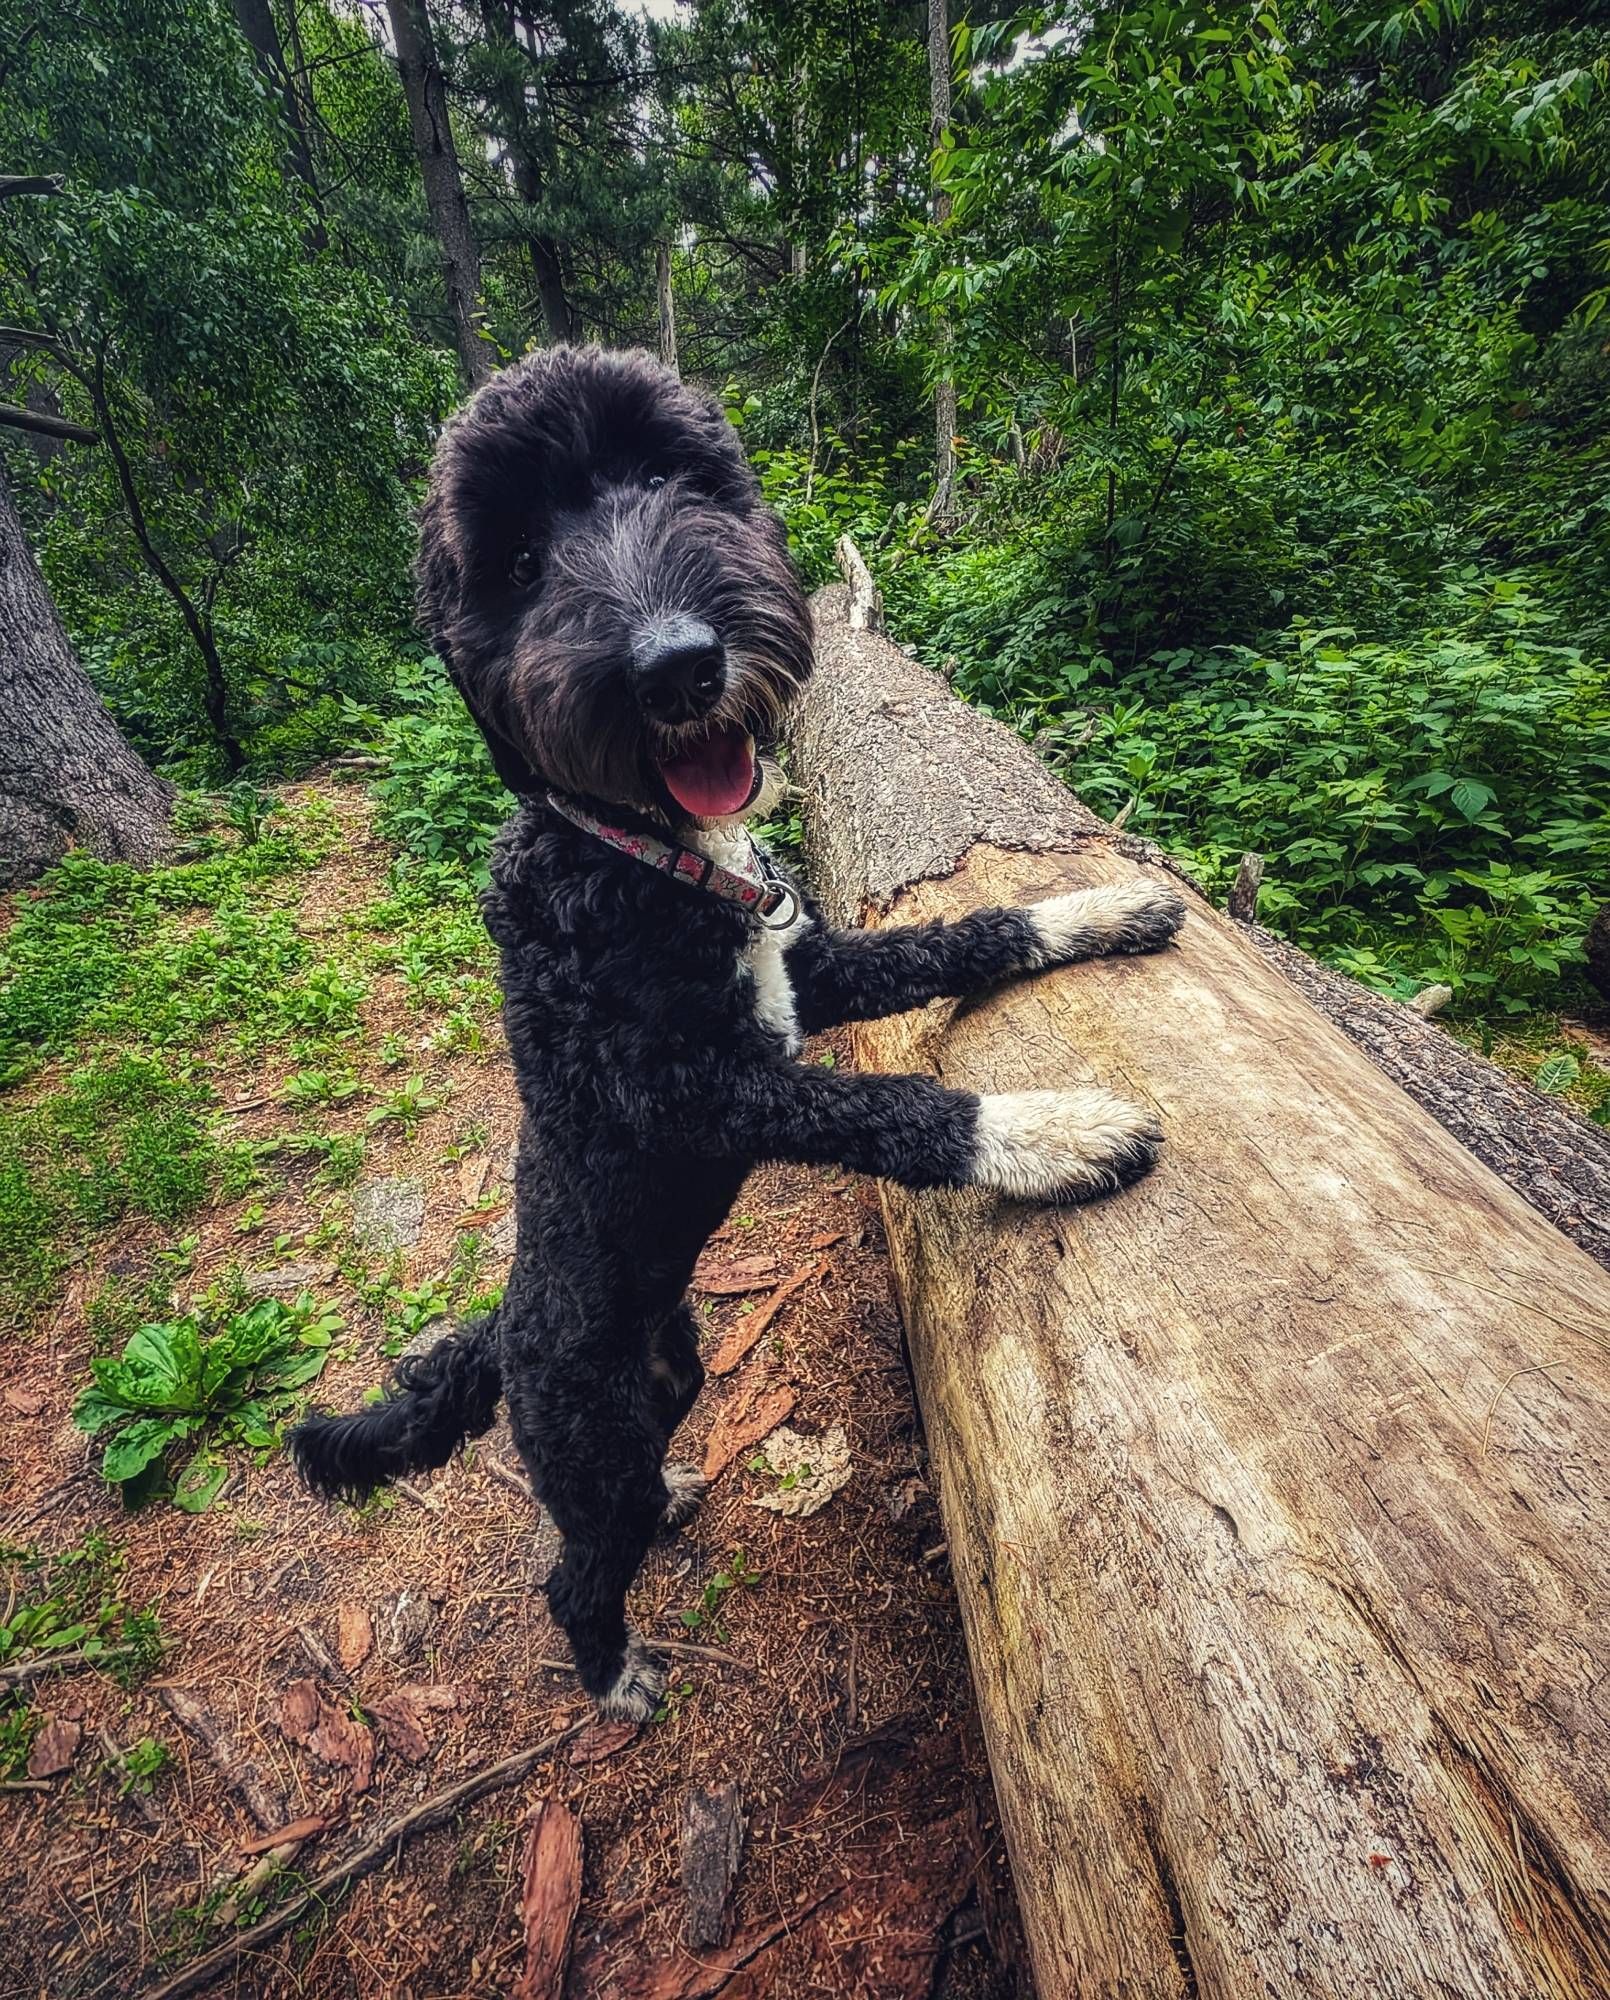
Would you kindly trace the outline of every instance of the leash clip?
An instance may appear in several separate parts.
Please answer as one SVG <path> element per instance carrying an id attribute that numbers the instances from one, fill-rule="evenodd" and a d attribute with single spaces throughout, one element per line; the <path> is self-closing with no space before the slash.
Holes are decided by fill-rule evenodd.
<path id="1" fill-rule="evenodd" d="M 780 931 L 790 928 L 797 920 L 800 910 L 800 900 L 793 888 L 785 882 L 772 880 L 754 911 L 762 927 Z M 785 912 L 780 916 L 776 915 L 779 910 Z"/>

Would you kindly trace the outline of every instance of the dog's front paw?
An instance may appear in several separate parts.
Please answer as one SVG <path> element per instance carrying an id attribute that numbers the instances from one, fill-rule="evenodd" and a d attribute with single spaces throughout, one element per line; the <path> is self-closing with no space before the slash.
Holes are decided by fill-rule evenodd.
<path id="1" fill-rule="evenodd" d="M 604 1720 L 640 1723 L 649 1720 L 655 1712 L 665 1688 L 665 1674 L 650 1658 L 640 1638 L 633 1634 L 629 1639 L 622 1667 L 614 1682 L 595 1700 L 599 1714 Z"/>
<path id="2" fill-rule="evenodd" d="M 1031 963 L 1038 969 L 1100 955 L 1153 951 L 1168 942 L 1180 929 L 1187 913 L 1184 901 L 1172 887 L 1139 877 L 1133 881 L 1077 891 L 1028 906 L 1024 912 L 1036 933 L 1037 949 Z"/>
<path id="3" fill-rule="evenodd" d="M 1144 1174 L 1154 1163 L 1163 1135 L 1157 1117 L 1148 1109 L 1100 1088 L 983 1095 L 980 1101 L 971 1184 L 1022 1200 L 1050 1203 L 1075 1202 L 1116 1190 Z"/>
<path id="4" fill-rule="evenodd" d="M 709 1482 L 703 1473 L 692 1465 L 681 1463 L 666 1463 L 662 1469 L 662 1477 L 669 1497 L 661 1515 L 661 1529 L 672 1533 L 687 1523 L 696 1513 L 708 1490 Z"/>

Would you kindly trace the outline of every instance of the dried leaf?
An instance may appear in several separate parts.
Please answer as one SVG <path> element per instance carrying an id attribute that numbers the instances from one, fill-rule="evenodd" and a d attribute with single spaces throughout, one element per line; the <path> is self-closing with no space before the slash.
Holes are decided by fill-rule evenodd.
<path id="1" fill-rule="evenodd" d="M 46 1407 L 47 1399 L 43 1393 L 11 1384 L 3 1391 L 3 1399 L 7 1407 L 25 1415 L 36 1415 Z"/>
<path id="2" fill-rule="evenodd" d="M 706 1445 L 702 1470 L 708 1480 L 716 1478 L 747 1448 L 760 1442 L 791 1415 L 798 1400 L 798 1391 L 791 1385 L 767 1385 L 760 1377 L 740 1390 L 719 1408 Z"/>
<path id="3" fill-rule="evenodd" d="M 708 1366 L 710 1374 L 723 1375 L 735 1370 L 757 1343 L 784 1304 L 803 1286 L 826 1271 L 832 1260 L 824 1257 L 812 1265 L 801 1268 L 785 1281 L 770 1298 L 731 1328 Z"/>
<path id="4" fill-rule="evenodd" d="M 323 1816 L 308 1816 L 271 1831 L 238 1842 L 241 1854 L 249 1856 L 262 1854 L 284 1844 L 300 1844 L 327 1830 L 334 1822 L 331 1818 Z"/>
<path id="5" fill-rule="evenodd" d="M 70 1769 L 82 1738 L 82 1727 L 79 1722 L 59 1717 L 54 1717 L 46 1721 L 33 1742 L 26 1764 L 27 1776 L 34 1779 L 44 1779 L 65 1772 Z"/>
<path id="6" fill-rule="evenodd" d="M 582 1874 L 582 1830 L 578 1818 L 561 1802 L 550 1800 L 538 1804 L 525 1848 L 522 1908 L 525 1948 L 525 1964 L 512 2000 L 560 2000 L 570 1951 L 571 1937 L 580 1898 Z"/>
<path id="7" fill-rule="evenodd" d="M 348 1772 L 352 1792 L 361 1793 L 368 1788 L 373 1772 L 375 1745 L 373 1734 L 325 1699 L 311 1678 L 292 1683 L 282 1698 L 280 1720 L 281 1731 L 291 1740 L 302 1745 L 322 1761 Z"/>
<path id="8" fill-rule="evenodd" d="M 373 1622 L 367 1609 L 355 1603 L 342 1603 L 337 1610 L 337 1656 L 343 1669 L 350 1672 L 362 1664 L 372 1651 L 374 1642 Z"/>
<path id="9" fill-rule="evenodd" d="M 818 1512 L 850 1480 L 851 1462 L 844 1426 L 836 1426 L 818 1437 L 808 1437 L 784 1425 L 763 1442 L 768 1468 L 782 1482 L 776 1489 L 753 1499 L 751 1504 L 789 1518 L 802 1518 Z"/>
<path id="10" fill-rule="evenodd" d="M 635 1741 L 641 1730 L 641 1724 L 628 1720 L 608 1721 L 598 1720 L 588 1724 L 577 1738 L 567 1761 L 572 1765 L 585 1765 L 603 1761 L 617 1754 Z"/>

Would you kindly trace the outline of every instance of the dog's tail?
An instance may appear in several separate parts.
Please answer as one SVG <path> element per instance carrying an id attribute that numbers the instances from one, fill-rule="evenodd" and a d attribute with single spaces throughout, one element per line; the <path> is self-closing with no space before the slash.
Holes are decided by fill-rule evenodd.
<path id="1" fill-rule="evenodd" d="M 460 1444 L 490 1428 L 502 1390 L 495 1317 L 487 1317 L 444 1337 L 424 1354 L 402 1360 L 382 1398 L 354 1414 L 337 1416 L 314 1412 L 294 1428 L 287 1442 L 305 1484 L 327 1496 L 361 1501 L 386 1480 L 443 1466 Z"/>

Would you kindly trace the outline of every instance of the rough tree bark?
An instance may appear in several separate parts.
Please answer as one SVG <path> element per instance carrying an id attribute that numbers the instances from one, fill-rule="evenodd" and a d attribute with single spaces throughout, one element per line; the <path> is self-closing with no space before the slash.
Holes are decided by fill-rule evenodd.
<path id="1" fill-rule="evenodd" d="M 1058 1212 L 886 1188 L 890 1243 L 994 1772 L 1042 2000 L 1143 1996 L 1582 2000 L 1610 1992 L 1610 1706 L 1604 1701 L 1603 1622 L 1610 1595 L 1610 1278 L 1383 1074 L 1237 926 L 1194 897 L 1179 945 L 1155 957 L 1098 961 L 854 1031 L 858 1062 L 984 1090 L 1103 1081 L 1158 1106 L 1169 1137 L 1154 1175 L 1108 1203 Z M 1133 877 L 1148 855 L 1083 809 L 1012 734 L 965 707 L 871 630 L 851 631 L 838 589 L 818 600 L 819 670 L 793 737 L 813 874 L 837 918 L 911 921 Z"/>
<path id="2" fill-rule="evenodd" d="M 544 197 L 545 177 L 537 139 L 527 107 L 523 75 L 515 68 L 499 88 L 496 99 L 505 128 L 504 133 L 517 194 L 534 219 Z M 579 337 L 576 317 L 568 295 L 559 245 L 552 237 L 532 225 L 525 236 L 534 282 L 551 342 L 568 343 Z M 519 65 L 528 60 L 517 36 L 513 10 L 506 0 L 482 0 L 481 12 L 488 39 Z"/>
<path id="3" fill-rule="evenodd" d="M 270 0 L 234 0 L 235 17 L 260 73 L 271 94 L 278 99 L 287 132 L 285 178 L 302 185 L 314 210 L 304 236 L 309 250 L 322 252 L 327 243 L 322 193 L 315 168 L 302 97 L 285 54 Z"/>
<path id="4" fill-rule="evenodd" d="M 656 282 L 659 324 L 659 355 L 663 364 L 674 372 L 679 371 L 674 293 L 672 283 L 672 266 L 670 244 L 662 240 L 656 243 Z"/>
<path id="5" fill-rule="evenodd" d="M 74 655 L 26 540 L 4 480 L 0 478 L 0 713 L 6 720 L 0 735 L 0 889 L 11 889 L 41 873 L 74 844 L 102 857 L 149 865 L 166 849 L 172 788 L 149 771 L 123 737 Z"/>
<path id="6" fill-rule="evenodd" d="M 947 315 L 936 314 L 935 333 L 941 364 L 934 397 L 936 486 L 927 514 L 930 523 L 941 528 L 952 524 L 955 512 L 957 397 L 952 361 L 954 334 Z M 952 96 L 948 0 L 928 0 L 928 52 L 930 91 L 930 150 L 936 157 L 950 125 Z M 951 197 L 936 180 L 932 197 L 933 222 L 943 230 L 952 213 Z"/>
<path id="7" fill-rule="evenodd" d="M 419 161 L 429 213 L 441 253 L 444 286 L 462 371 L 469 387 L 477 387 L 492 374 L 496 355 L 477 324 L 480 272 L 451 124 L 443 75 L 437 59 L 427 0 L 386 0 L 415 149 Z"/>

